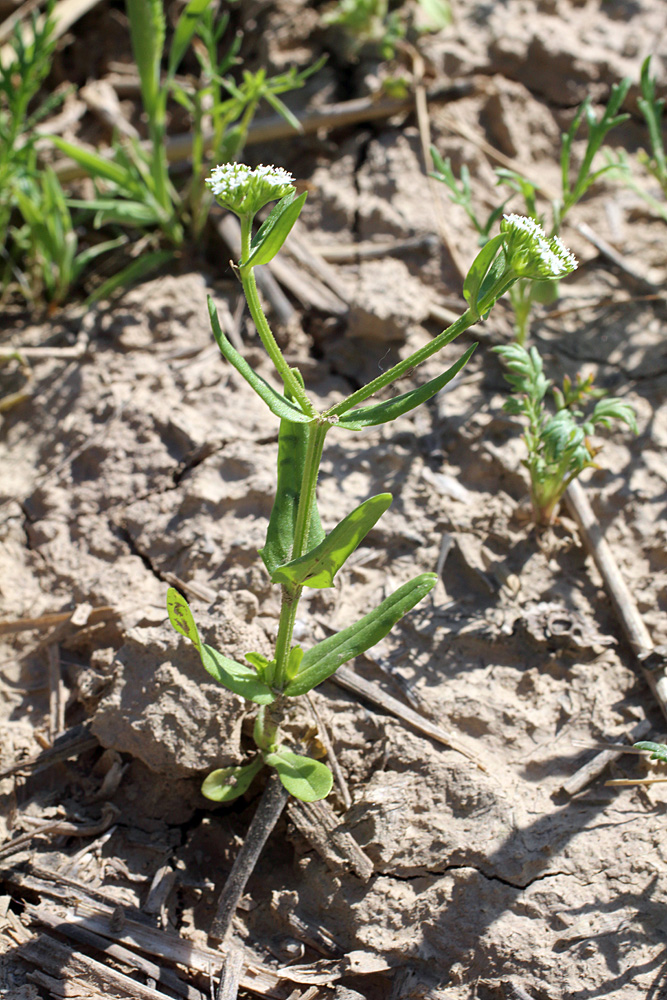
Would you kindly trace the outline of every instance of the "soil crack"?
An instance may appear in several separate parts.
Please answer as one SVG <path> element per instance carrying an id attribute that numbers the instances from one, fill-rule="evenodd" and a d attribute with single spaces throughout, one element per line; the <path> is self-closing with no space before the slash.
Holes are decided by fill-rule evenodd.
<path id="1" fill-rule="evenodd" d="M 141 550 L 131 533 L 126 527 L 120 526 L 116 526 L 121 538 L 125 541 L 132 554 L 138 557 L 153 576 L 162 583 L 167 584 L 169 583 L 161 572 L 156 568 L 148 555 Z"/>
<path id="2" fill-rule="evenodd" d="M 534 884 L 547 878 L 558 876 L 572 876 L 573 872 L 557 870 L 544 872 L 523 883 L 512 881 L 499 875 L 492 875 L 473 864 L 452 864 L 440 870 L 430 870 L 413 876 L 401 876 L 394 873 L 378 873 L 402 882 L 412 882 L 430 876 L 439 877 L 453 871 L 474 871 L 490 882 L 498 882 L 511 888 L 519 890 L 525 890 Z"/>

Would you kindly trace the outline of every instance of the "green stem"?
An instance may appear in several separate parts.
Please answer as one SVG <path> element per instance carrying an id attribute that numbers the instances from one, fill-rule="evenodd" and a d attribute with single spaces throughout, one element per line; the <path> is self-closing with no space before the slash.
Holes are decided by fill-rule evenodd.
<path id="1" fill-rule="evenodd" d="M 325 422 L 316 421 L 310 424 L 295 526 L 291 559 L 299 558 L 307 549 L 312 514 L 315 506 L 317 481 L 325 437 L 330 425 Z M 281 691 L 287 682 L 286 669 L 291 647 L 293 633 L 302 586 L 282 586 L 282 601 L 275 653 L 276 664 L 274 678 L 274 687 Z"/>
<path id="2" fill-rule="evenodd" d="M 303 388 L 286 361 L 274 337 L 262 308 L 252 267 L 240 265 L 239 273 L 252 318 L 262 341 L 271 359 L 283 382 L 287 394 L 298 402 L 304 413 L 316 418 L 317 413 Z M 250 250 L 252 216 L 241 216 L 242 251 L 241 256 L 242 261 L 248 257 Z"/>
<path id="3" fill-rule="evenodd" d="M 340 416 L 399 378 L 443 348 L 476 322 L 480 318 L 469 308 L 457 321 L 436 337 L 430 344 L 426 345 L 339 403 L 332 407 L 322 415 L 326 417 Z"/>

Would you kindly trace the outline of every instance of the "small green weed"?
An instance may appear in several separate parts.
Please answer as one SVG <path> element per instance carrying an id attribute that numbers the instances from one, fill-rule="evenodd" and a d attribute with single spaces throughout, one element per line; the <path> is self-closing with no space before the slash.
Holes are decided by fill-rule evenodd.
<path id="1" fill-rule="evenodd" d="M 635 414 L 630 404 L 618 398 L 605 396 L 604 390 L 594 388 L 592 378 L 577 377 L 574 383 L 566 376 L 562 390 L 552 386 L 544 374 L 542 359 L 534 346 L 528 350 L 515 343 L 495 348 L 507 370 L 504 377 L 514 391 L 503 406 L 505 412 L 526 418 L 528 425 L 523 435 L 528 455 L 523 463 L 530 473 L 531 495 L 535 521 L 539 526 L 552 523 L 566 487 L 588 467 L 597 467 L 594 458 L 596 453 L 589 440 L 596 427 L 610 428 L 613 421 L 624 423 L 637 433 Z M 554 398 L 556 412 L 550 415 L 545 404 L 545 398 L 550 388 Z M 593 400 L 597 400 L 591 413 L 586 417 L 580 407 Z"/>
<path id="2" fill-rule="evenodd" d="M 306 194 L 297 195 L 289 174 L 279 168 L 261 166 L 254 169 L 239 163 L 215 167 L 208 183 L 219 204 L 240 218 L 243 250 L 237 270 L 257 332 L 283 383 L 282 394 L 265 381 L 234 348 L 223 332 L 211 299 L 208 307 L 214 335 L 223 356 L 237 370 L 280 421 L 276 492 L 261 556 L 271 580 L 281 591 L 281 608 L 274 654 L 270 659 L 257 652 L 247 652 L 245 664 L 234 661 L 202 642 L 187 602 L 174 588 L 168 592 L 167 605 L 171 625 L 198 648 L 204 668 L 222 685 L 259 706 L 254 732 L 256 751 L 247 763 L 214 771 L 203 784 L 203 794 L 216 801 L 227 802 L 242 794 L 265 764 L 274 768 L 287 791 L 306 802 L 325 797 L 332 787 L 332 774 L 324 763 L 307 755 L 308 743 L 289 744 L 279 728 L 290 702 L 325 681 L 343 664 L 377 644 L 397 622 L 430 592 L 436 582 L 435 573 L 425 573 L 406 583 L 356 623 L 305 650 L 292 639 L 303 588 L 330 588 L 342 566 L 391 504 L 392 495 L 384 492 L 366 499 L 327 534 L 321 525 L 315 493 L 325 439 L 330 430 L 354 432 L 393 421 L 430 399 L 462 370 L 476 347 L 473 343 L 452 366 L 427 383 L 380 402 L 361 405 L 443 348 L 489 312 L 497 300 L 518 281 L 560 277 L 572 271 L 577 263 L 558 239 L 548 240 L 532 220 L 513 216 L 503 220 L 500 233 L 484 245 L 465 280 L 464 293 L 468 307 L 462 316 L 432 341 L 322 413 L 306 391 L 300 371 L 289 366 L 274 337 L 259 300 L 253 269 L 272 260 L 282 247 L 306 200 Z M 255 215 L 271 201 L 278 201 L 262 225 L 253 233 Z"/>

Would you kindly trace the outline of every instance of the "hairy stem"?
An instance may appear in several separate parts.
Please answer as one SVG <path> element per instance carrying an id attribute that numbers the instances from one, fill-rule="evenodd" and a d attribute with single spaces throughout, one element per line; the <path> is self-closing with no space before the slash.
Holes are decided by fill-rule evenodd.
<path id="1" fill-rule="evenodd" d="M 324 442 L 330 424 L 315 421 L 309 425 L 308 440 L 304 462 L 291 559 L 300 558 L 307 550 L 308 540 L 312 515 L 315 506 L 317 481 Z M 282 589 L 282 601 L 275 655 L 276 665 L 274 679 L 274 686 L 281 691 L 287 682 L 286 669 L 291 647 L 293 633 L 302 587 L 285 585 Z"/>
<path id="2" fill-rule="evenodd" d="M 283 382 L 286 392 L 299 403 L 304 413 L 314 417 L 317 413 L 301 384 L 287 363 L 270 328 L 260 302 L 253 268 L 240 265 L 239 272 L 244 292 L 252 317 L 260 337 L 275 367 Z M 251 236 L 252 216 L 241 216 L 242 261 L 249 257 Z"/>

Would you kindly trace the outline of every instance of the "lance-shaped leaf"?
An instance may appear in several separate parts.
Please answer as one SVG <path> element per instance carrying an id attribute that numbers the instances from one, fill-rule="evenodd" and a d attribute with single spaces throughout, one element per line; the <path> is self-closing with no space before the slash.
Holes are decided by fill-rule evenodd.
<path id="1" fill-rule="evenodd" d="M 201 644 L 200 653 L 203 666 L 216 681 L 229 690 L 249 700 L 261 705 L 271 704 L 275 700 L 275 696 L 269 687 L 259 679 L 255 671 L 249 667 L 225 656 L 206 644 Z"/>
<path id="2" fill-rule="evenodd" d="M 118 163 L 113 159 L 105 157 L 71 143 L 57 136 L 49 136 L 50 139 L 59 150 L 72 159 L 88 173 L 93 178 L 103 178 L 125 189 L 133 185 L 137 188 L 136 182 L 128 169 Z"/>
<path id="3" fill-rule="evenodd" d="M 287 420 L 298 423 L 308 423 L 312 418 L 302 412 L 298 406 L 286 398 L 253 370 L 249 364 L 227 339 L 222 331 L 214 302 L 209 295 L 207 302 L 214 336 L 221 352 L 226 359 L 242 376 L 267 405 L 271 411 L 282 420 Z"/>
<path id="4" fill-rule="evenodd" d="M 463 294 L 470 307 L 480 316 L 485 318 L 495 301 L 505 292 L 516 276 L 511 274 L 506 281 L 501 281 L 506 267 L 506 256 L 503 249 L 506 234 L 500 233 L 488 241 L 474 260 L 466 277 L 463 288 Z"/>
<path id="5" fill-rule="evenodd" d="M 346 414 L 340 417 L 338 426 L 354 431 L 394 420 L 430 399 L 456 376 L 469 360 L 477 345 L 473 344 L 455 364 L 440 375 L 416 389 L 409 391 L 384 402 L 350 411 Z"/>
<path id="6" fill-rule="evenodd" d="M 281 748 L 273 753 L 265 753 L 264 758 L 266 764 L 275 768 L 281 782 L 288 792 L 302 801 L 311 802 L 325 798 L 330 792 L 333 782 L 333 775 L 327 766 L 321 762 Z"/>
<path id="7" fill-rule="evenodd" d="M 168 77 L 172 78 L 181 62 L 198 26 L 199 21 L 213 0 L 189 0 L 179 18 L 174 33 L 169 54 L 168 69 Z"/>
<path id="8" fill-rule="evenodd" d="M 169 587 L 167 594 L 167 609 L 170 622 L 173 628 L 179 633 L 190 640 L 200 651 L 201 642 L 191 610 L 187 602 L 175 588 Z"/>
<path id="9" fill-rule="evenodd" d="M 274 207 L 251 241 L 250 253 L 247 260 L 241 262 L 241 267 L 256 266 L 268 263 L 276 256 L 288 236 L 300 213 L 307 196 L 307 191 L 297 197 L 295 190 L 281 199 Z"/>
<path id="10" fill-rule="evenodd" d="M 259 653 L 255 652 L 250 652 L 245 654 L 245 658 L 257 671 L 260 678 L 269 686 L 273 684 L 276 662 L 275 660 L 271 660 Z"/>
<path id="11" fill-rule="evenodd" d="M 251 764 L 240 766 L 232 766 L 215 770 L 208 775 L 201 787 L 202 795 L 216 802 L 227 802 L 232 801 L 241 795 L 248 789 L 254 778 L 264 766 L 264 761 L 260 755 Z"/>
<path id="12" fill-rule="evenodd" d="M 331 676 L 341 665 L 374 646 L 385 637 L 396 622 L 428 594 L 437 583 L 437 574 L 427 573 L 419 576 L 405 584 L 354 625 L 324 640 L 305 653 L 298 674 L 285 688 L 284 695 L 297 696 L 306 693 Z"/>
<path id="13" fill-rule="evenodd" d="M 370 498 L 345 517 L 326 537 L 317 547 L 301 557 L 277 568 L 271 576 L 272 583 L 293 584 L 315 588 L 327 588 L 333 586 L 334 577 L 337 572 L 390 505 L 392 501 L 392 494 L 384 493 Z"/>
<path id="14" fill-rule="evenodd" d="M 260 554 L 270 575 L 280 566 L 288 562 L 292 552 L 309 430 L 304 425 L 282 419 L 279 432 L 276 494 L 267 530 L 266 543 Z M 307 545 L 309 550 L 320 544 L 324 536 L 316 503 L 312 512 Z"/>
<path id="15" fill-rule="evenodd" d="M 259 679 L 257 673 L 249 667 L 224 656 L 210 646 L 202 643 L 188 603 L 175 588 L 169 588 L 167 596 L 167 608 L 170 621 L 174 629 L 193 643 L 199 651 L 203 666 L 222 686 L 243 697 L 259 704 L 271 704 L 276 698 L 269 687 Z"/>

